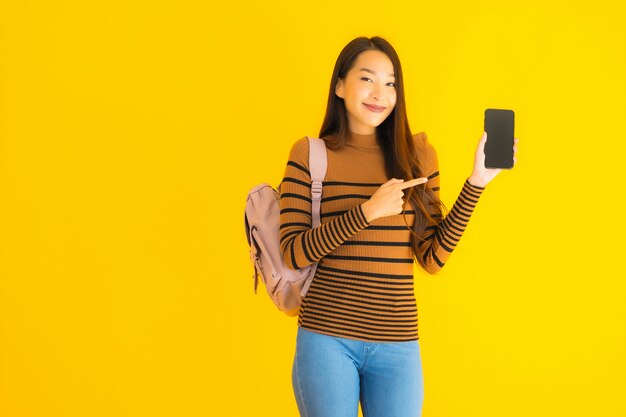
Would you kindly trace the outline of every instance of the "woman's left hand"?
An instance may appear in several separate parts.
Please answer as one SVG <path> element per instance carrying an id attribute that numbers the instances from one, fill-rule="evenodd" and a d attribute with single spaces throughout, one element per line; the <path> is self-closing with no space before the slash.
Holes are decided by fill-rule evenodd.
<path id="1" fill-rule="evenodd" d="M 485 156 L 484 149 L 487 138 L 487 132 L 483 132 L 483 134 L 479 141 L 475 155 L 473 171 L 468 180 L 473 186 L 484 187 L 503 170 L 500 168 L 485 168 Z M 513 152 L 514 151 L 513 161 L 515 166 L 516 160 L 515 156 L 517 149 L 518 138 L 514 138 Z"/>

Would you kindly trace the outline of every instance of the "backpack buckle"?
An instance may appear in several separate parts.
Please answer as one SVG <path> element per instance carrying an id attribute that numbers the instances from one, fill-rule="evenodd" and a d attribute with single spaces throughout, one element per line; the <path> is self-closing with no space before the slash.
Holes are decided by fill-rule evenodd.
<path id="1" fill-rule="evenodd" d="M 321 197 L 322 189 L 322 182 L 320 181 L 313 181 L 311 187 L 311 189 L 312 195 L 314 199 L 318 199 Z"/>

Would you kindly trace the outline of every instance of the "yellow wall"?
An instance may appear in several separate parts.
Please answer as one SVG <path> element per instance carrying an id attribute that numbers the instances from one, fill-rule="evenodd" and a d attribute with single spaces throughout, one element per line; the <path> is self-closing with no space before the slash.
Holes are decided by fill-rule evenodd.
<path id="1" fill-rule="evenodd" d="M 519 141 L 518 165 L 489 184 L 456 251 L 438 278 L 415 271 L 425 385 L 424 417 L 493 416 L 626 416 L 626 312 L 624 275 L 625 191 L 626 2 L 622 1 L 566 2 L 477 0 L 472 2 L 325 1 L 210 5 L 205 1 L 152 2 L 2 1 L 0 123 L 0 411 L 3 417 L 78 416 L 298 416 L 290 379 L 297 323 L 274 308 L 262 288 L 254 296 L 242 220 L 246 194 L 257 182 L 279 183 L 293 141 L 319 132 L 333 65 L 342 47 L 355 36 L 384 36 L 396 47 L 403 64 L 410 122 L 413 132 L 426 131 L 439 154 L 444 201 L 450 208 L 471 168 L 486 107 L 515 109 Z"/>

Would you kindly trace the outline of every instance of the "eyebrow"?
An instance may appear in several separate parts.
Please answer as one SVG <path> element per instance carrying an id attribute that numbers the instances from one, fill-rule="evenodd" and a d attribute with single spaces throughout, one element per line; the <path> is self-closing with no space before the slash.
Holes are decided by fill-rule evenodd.
<path id="1" fill-rule="evenodd" d="M 365 71 L 370 73 L 374 75 L 376 75 L 376 72 L 368 68 L 362 68 L 358 71 Z M 388 75 L 392 77 L 396 78 L 395 77 L 395 74 L 392 73 Z"/>

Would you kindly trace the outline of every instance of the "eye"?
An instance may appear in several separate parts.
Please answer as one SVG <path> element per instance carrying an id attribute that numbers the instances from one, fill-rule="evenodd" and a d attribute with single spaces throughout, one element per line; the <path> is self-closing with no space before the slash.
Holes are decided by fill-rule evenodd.
<path id="1" fill-rule="evenodd" d="M 392 84 L 393 87 L 395 87 L 395 83 L 394 82 L 391 82 L 387 84 Z"/>
<path id="2" fill-rule="evenodd" d="M 370 80 L 370 78 L 366 77 L 362 77 L 361 80 Z"/>

